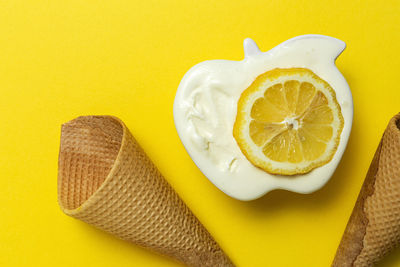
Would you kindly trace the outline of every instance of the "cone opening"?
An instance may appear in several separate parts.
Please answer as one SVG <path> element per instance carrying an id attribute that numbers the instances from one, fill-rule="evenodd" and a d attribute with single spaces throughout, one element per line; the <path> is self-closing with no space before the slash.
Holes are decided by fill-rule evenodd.
<path id="1" fill-rule="evenodd" d="M 399 117 L 396 121 L 396 123 L 395 123 L 399 131 L 400 129 L 400 119 Z"/>
<path id="2" fill-rule="evenodd" d="M 82 205 L 102 184 L 110 171 L 118 154 L 121 145 L 123 134 L 123 127 L 117 119 L 109 116 L 84 116 L 73 120 L 67 123 L 62 126 L 61 134 L 59 158 L 58 185 L 58 194 L 59 202 L 62 208 L 70 210 L 75 209 Z"/>

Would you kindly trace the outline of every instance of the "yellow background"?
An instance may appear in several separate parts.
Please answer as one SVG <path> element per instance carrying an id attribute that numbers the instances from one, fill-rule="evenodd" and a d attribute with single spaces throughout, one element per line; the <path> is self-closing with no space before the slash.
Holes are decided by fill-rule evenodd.
<path id="1" fill-rule="evenodd" d="M 63 214 L 57 205 L 57 159 L 61 124 L 79 115 L 110 114 L 122 118 L 167 179 L 238 266 L 329 266 L 384 128 L 391 116 L 400 111 L 399 73 L 400 69 L 400 1 L 292 1 L 288 0 L 250 1 L 93 1 L 71 0 L 67 1 L 9 0 L 0 3 L 0 266 L 180 266 L 175 262 L 117 239 Z M 210 59 L 242 60 L 243 56 L 242 42 L 247 36 L 253 38 L 264 52 L 291 37 L 308 33 L 326 34 L 344 40 L 348 47 L 337 61 L 338 67 L 348 81 L 353 93 L 355 110 L 353 129 L 346 152 L 334 176 L 322 190 L 310 195 L 302 195 L 284 191 L 275 191 L 256 201 L 242 202 L 226 196 L 206 179 L 191 160 L 178 138 L 173 122 L 172 107 L 176 89 L 184 73 L 196 63 Z M 386 259 L 380 266 L 400 266 L 400 249 Z"/>

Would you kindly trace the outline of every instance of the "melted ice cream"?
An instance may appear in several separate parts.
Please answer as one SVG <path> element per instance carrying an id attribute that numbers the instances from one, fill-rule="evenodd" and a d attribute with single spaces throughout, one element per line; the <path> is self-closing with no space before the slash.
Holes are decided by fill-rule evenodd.
<path id="1" fill-rule="evenodd" d="M 310 193 L 320 188 L 329 180 L 336 168 L 343 154 L 350 134 L 353 114 L 353 104 L 350 89 L 344 78 L 335 66 L 335 60 L 345 48 L 345 43 L 335 38 L 319 35 L 304 35 L 289 40 L 266 52 L 261 52 L 253 40 L 247 38 L 244 42 L 245 58 L 241 61 L 213 60 L 200 63 L 190 69 L 183 78 L 179 86 L 174 103 L 174 120 L 179 135 L 186 149 L 195 163 L 209 180 L 225 193 L 235 198 L 243 200 L 251 200 L 259 197 L 274 189 L 284 189 L 301 193 Z M 338 148 L 332 160 L 327 164 L 317 168 L 306 174 L 291 176 L 272 175 L 256 167 L 250 163 L 241 151 L 232 134 L 237 110 L 237 103 L 242 92 L 261 74 L 275 68 L 290 68 L 301 67 L 310 69 L 317 75 L 329 83 L 335 91 L 344 119 L 344 126 Z"/>

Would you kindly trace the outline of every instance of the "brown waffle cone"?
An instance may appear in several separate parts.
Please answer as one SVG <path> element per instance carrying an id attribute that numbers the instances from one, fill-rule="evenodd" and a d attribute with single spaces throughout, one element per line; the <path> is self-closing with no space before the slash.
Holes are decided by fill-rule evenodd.
<path id="1" fill-rule="evenodd" d="M 400 113 L 391 119 L 378 147 L 350 218 L 333 262 L 333 267 L 362 266 L 372 266 L 380 260 L 400 243 Z"/>
<path id="2" fill-rule="evenodd" d="M 212 237 L 170 186 L 147 156 L 120 119 L 109 116 L 87 116 L 75 119 L 62 126 L 59 160 L 58 189 L 59 204 L 64 213 L 93 225 L 120 238 L 176 259 L 190 266 L 234 266 Z"/>

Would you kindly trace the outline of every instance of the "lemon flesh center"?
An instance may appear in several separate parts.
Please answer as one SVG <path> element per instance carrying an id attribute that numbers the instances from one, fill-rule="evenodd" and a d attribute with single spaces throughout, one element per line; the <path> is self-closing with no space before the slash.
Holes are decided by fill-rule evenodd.
<path id="1" fill-rule="evenodd" d="M 264 155 L 274 161 L 283 162 L 298 163 L 304 161 L 311 161 L 320 157 L 325 151 L 328 143 L 331 139 L 333 135 L 333 130 L 331 125 L 333 121 L 333 114 L 326 97 L 323 93 L 315 88 L 314 85 L 308 82 L 300 82 L 296 80 L 290 80 L 283 83 L 278 83 L 270 87 L 265 91 L 264 96 L 256 99 L 251 109 L 250 136 L 253 142 L 262 149 Z"/>
<path id="2" fill-rule="evenodd" d="M 299 126 L 299 120 L 298 122 L 297 118 L 286 118 L 284 121 L 284 122 L 286 126 L 287 127 L 292 129 L 297 130 Z"/>

